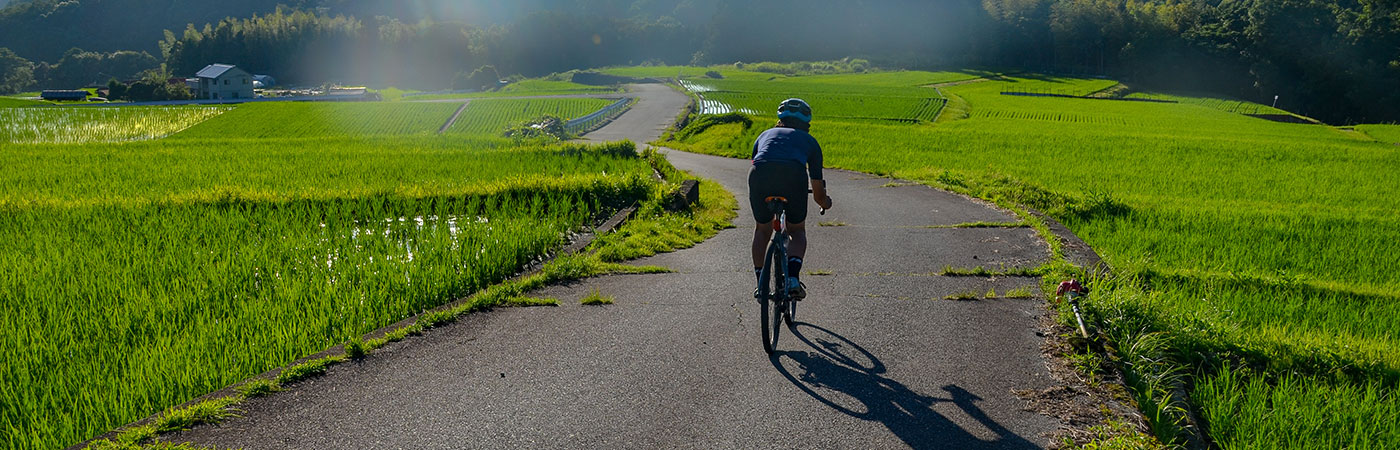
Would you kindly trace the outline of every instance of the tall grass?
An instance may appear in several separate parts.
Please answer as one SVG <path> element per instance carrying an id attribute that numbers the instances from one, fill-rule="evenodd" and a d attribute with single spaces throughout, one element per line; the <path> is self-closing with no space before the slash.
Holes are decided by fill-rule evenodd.
<path id="1" fill-rule="evenodd" d="M 1163 440 L 1175 440 L 1186 409 L 1202 413 L 1208 440 L 1235 448 L 1275 448 L 1282 442 L 1276 433 L 1298 424 L 1326 424 L 1400 408 L 1400 322 L 1400 215 L 1400 189 L 1391 180 L 1400 168 L 1400 152 L 1391 144 L 1365 140 L 1331 127 L 1275 123 L 1234 113 L 1207 102 L 1167 104 L 1000 95 L 1005 91 L 1090 93 L 1113 82 L 1046 77 L 1013 78 L 941 88 L 966 103 L 967 119 L 920 126 L 821 118 L 822 103 L 814 103 L 813 133 L 822 143 L 829 165 L 924 181 L 950 189 L 1025 204 L 1052 214 L 1086 240 L 1114 266 L 1118 279 L 1098 281 L 1087 309 L 1114 339 L 1149 418 Z M 694 121 L 708 130 L 679 132 L 682 148 L 747 158 L 752 140 L 772 119 L 754 116 L 753 123 Z M 1361 441 L 1373 448 L 1400 447 L 1400 431 L 1393 426 L 1317 426 L 1292 448 Z M 1222 393 L 1248 391 L 1249 401 L 1230 399 Z M 1317 402 L 1341 396 L 1324 409 Z"/>

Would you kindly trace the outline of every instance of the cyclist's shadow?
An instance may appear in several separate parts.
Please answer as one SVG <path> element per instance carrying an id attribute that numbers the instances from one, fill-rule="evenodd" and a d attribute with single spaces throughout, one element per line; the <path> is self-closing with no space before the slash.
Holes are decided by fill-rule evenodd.
<path id="1" fill-rule="evenodd" d="M 945 398 L 932 397 L 915 392 L 897 381 L 884 377 L 885 367 L 873 354 L 846 338 L 819 326 L 798 322 L 791 333 L 814 351 L 777 351 L 769 358 L 774 367 L 800 389 L 824 404 L 847 415 L 866 420 L 880 422 L 911 448 L 959 448 L 1037 449 L 1041 447 L 1028 441 L 990 418 L 974 403 L 982 399 L 954 384 L 941 387 L 949 395 Z M 933 409 L 934 405 L 941 402 L 950 402 L 998 436 L 995 440 L 984 440 L 974 435 Z M 833 391 L 856 402 L 832 400 L 817 389 Z M 783 363 L 784 358 L 794 363 L 801 372 L 790 371 Z M 803 333 L 803 329 L 811 330 L 812 338 Z"/>

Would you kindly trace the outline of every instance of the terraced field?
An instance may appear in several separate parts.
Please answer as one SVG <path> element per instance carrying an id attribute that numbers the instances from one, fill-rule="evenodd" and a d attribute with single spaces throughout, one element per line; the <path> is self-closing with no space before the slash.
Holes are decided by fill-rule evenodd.
<path id="1" fill-rule="evenodd" d="M 858 118 L 919 121 L 933 121 L 945 103 L 943 98 L 892 97 L 853 95 L 823 95 L 819 94 L 802 97 L 810 103 L 821 104 L 831 117 L 858 119 Z M 702 93 L 704 99 L 719 102 L 737 110 L 750 111 L 762 111 L 775 110 L 777 105 L 791 96 L 786 94 L 719 91 Z"/>
<path id="2" fill-rule="evenodd" d="M 1379 141 L 1400 145 L 1400 125 L 1363 125 L 1356 128 L 1369 136 Z"/>
<path id="3" fill-rule="evenodd" d="M 763 81 L 746 77 L 700 78 L 686 79 L 684 86 L 701 98 L 706 113 L 744 112 L 750 114 L 772 110 L 785 98 L 800 97 L 814 105 L 820 104 L 826 117 L 841 119 L 874 119 L 913 122 L 932 122 L 938 118 L 947 102 L 938 90 L 918 87 L 927 84 L 976 78 L 975 74 L 948 72 L 885 72 L 865 75 L 823 75 L 804 77 L 774 77 Z"/>
<path id="4" fill-rule="evenodd" d="M 498 134 L 509 126 L 517 125 L 548 114 L 565 120 L 584 116 L 612 104 L 615 100 L 592 98 L 557 98 L 555 99 L 482 99 L 472 100 L 452 127 L 447 130 L 447 134 L 460 135 L 491 135 Z"/>
<path id="5" fill-rule="evenodd" d="M 1093 279 L 1086 309 L 1117 351 L 1115 355 L 1158 438 L 1180 444 L 1187 409 L 1205 420 L 1198 425 L 1212 444 L 1224 448 L 1400 448 L 1400 422 L 1372 418 L 1400 416 L 1400 251 L 1400 189 L 1392 180 L 1400 165 L 1391 126 L 1360 126 L 1361 135 L 1324 126 L 1276 123 L 1243 115 L 1267 110 L 1219 100 L 1196 99 L 1176 104 L 1000 95 L 1004 92 L 1092 93 L 1112 85 L 1113 81 L 1046 77 L 1009 78 L 940 88 L 950 102 L 937 125 L 845 120 L 814 100 L 813 134 L 822 142 L 828 165 L 917 180 L 998 201 L 1028 205 L 1053 215 L 1098 250 L 1114 269 L 1113 277 Z M 695 121 L 697 128 L 678 133 L 678 148 L 746 158 L 753 138 L 773 120 L 768 113 L 740 121 Z M 773 96 L 807 96 L 773 81 Z M 867 92 L 859 76 L 848 76 L 850 95 Z M 1073 273 L 1047 265 L 1047 283 Z M 813 96 L 836 95 L 829 86 Z"/>

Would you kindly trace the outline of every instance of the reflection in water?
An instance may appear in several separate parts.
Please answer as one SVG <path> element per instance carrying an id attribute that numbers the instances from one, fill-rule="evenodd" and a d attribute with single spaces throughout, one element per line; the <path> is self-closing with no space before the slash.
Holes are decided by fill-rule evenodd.
<path id="1" fill-rule="evenodd" d="M 792 333 L 808 346 L 810 351 L 788 351 L 774 353 L 770 360 L 774 367 L 796 386 L 817 400 L 837 411 L 864 420 L 879 422 L 912 448 L 959 448 L 1035 449 L 1039 447 L 997 423 L 976 405 L 981 398 L 957 385 L 942 386 L 947 397 L 936 397 L 922 394 L 893 379 L 883 376 L 886 371 L 884 364 L 871 353 L 848 339 L 822 327 L 798 322 Z M 935 410 L 934 406 L 939 403 L 951 403 L 998 436 L 993 440 L 982 440 Z"/>

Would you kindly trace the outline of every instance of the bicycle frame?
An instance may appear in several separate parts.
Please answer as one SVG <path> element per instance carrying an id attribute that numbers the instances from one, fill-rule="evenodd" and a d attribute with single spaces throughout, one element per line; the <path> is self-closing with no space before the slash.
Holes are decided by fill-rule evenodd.
<path id="1" fill-rule="evenodd" d="M 766 203 L 774 218 L 772 222 L 773 234 L 764 259 L 765 263 L 760 278 L 763 282 L 760 287 L 760 292 L 763 297 L 762 300 L 776 299 L 781 301 L 786 299 L 786 289 L 779 289 L 779 292 L 768 292 L 768 280 L 772 277 L 776 277 L 778 281 L 785 283 L 787 276 L 786 269 L 788 236 L 785 229 L 786 217 L 782 202 L 771 200 Z M 780 263 L 774 264 L 775 253 Z M 785 284 L 774 283 L 778 286 L 785 286 Z"/>
<path id="2" fill-rule="evenodd" d="M 765 262 L 759 277 L 759 288 L 756 293 L 760 306 L 760 322 L 765 351 L 771 355 L 775 351 L 781 323 L 786 322 L 791 327 L 795 313 L 796 301 L 789 298 L 787 288 L 787 245 L 788 237 L 785 231 L 785 221 L 784 202 L 779 198 L 768 198 L 767 206 L 774 213 L 773 228 L 773 236 L 765 256 Z M 774 292 L 768 291 L 771 285 Z"/>

